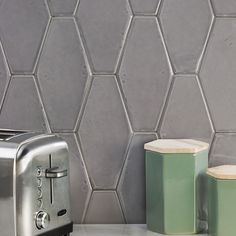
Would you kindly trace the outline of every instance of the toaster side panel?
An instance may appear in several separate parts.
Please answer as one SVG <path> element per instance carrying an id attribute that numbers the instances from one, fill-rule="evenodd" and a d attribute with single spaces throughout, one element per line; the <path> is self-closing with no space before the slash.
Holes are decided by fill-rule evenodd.
<path id="1" fill-rule="evenodd" d="M 68 146 L 60 137 L 49 135 L 44 136 L 35 137 L 28 143 L 24 143 L 19 149 L 16 161 L 16 222 L 17 236 L 32 236 L 41 235 L 69 224 L 71 224 L 69 186 L 69 173 Z"/>
<path id="2" fill-rule="evenodd" d="M 14 159 L 12 158 L 0 157 L 0 235 L 3 236 L 15 236 L 14 214 L 14 206 L 13 187 L 13 179 Z"/>

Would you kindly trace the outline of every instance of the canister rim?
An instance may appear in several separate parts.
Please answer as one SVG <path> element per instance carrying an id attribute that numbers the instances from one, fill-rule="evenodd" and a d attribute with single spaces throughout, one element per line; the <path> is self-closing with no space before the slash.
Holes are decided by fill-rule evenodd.
<path id="1" fill-rule="evenodd" d="M 223 165 L 219 166 L 210 168 L 207 170 L 207 174 L 213 177 L 218 179 L 229 180 L 236 180 L 236 165 Z"/>
<path id="2" fill-rule="evenodd" d="M 208 149 L 209 148 L 209 144 L 205 142 L 200 141 L 191 139 L 160 139 L 147 143 L 144 145 L 144 149 L 147 150 L 156 152 L 161 153 L 197 153 Z"/>

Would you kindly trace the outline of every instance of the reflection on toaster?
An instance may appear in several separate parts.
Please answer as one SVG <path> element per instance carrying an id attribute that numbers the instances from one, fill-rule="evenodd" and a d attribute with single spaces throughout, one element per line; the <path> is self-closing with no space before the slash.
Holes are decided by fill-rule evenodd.
<path id="1" fill-rule="evenodd" d="M 65 141 L 56 135 L 49 134 L 29 133 L 6 131 L 0 131 L 0 185 L 1 189 L 0 194 L 0 218 L 1 236 L 62 236 L 69 235 L 73 229 L 73 225 L 71 220 L 70 205 L 69 182 L 69 160 L 68 147 Z"/>

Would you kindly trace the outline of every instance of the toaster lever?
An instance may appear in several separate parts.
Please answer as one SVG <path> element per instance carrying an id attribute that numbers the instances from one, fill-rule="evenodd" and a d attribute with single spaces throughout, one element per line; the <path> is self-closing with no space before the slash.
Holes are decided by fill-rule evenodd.
<path id="1" fill-rule="evenodd" d="M 54 167 L 52 168 L 46 169 L 45 173 L 45 177 L 48 178 L 61 178 L 67 176 L 67 170 L 57 170 L 60 168 L 56 167 Z"/>

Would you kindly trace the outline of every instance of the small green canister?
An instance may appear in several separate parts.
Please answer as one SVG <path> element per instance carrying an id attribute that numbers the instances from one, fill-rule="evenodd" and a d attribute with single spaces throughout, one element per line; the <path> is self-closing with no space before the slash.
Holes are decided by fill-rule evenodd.
<path id="1" fill-rule="evenodd" d="M 161 139 L 145 144 L 146 154 L 146 196 L 147 218 L 147 226 L 149 230 L 164 234 L 189 234 L 198 233 L 201 229 L 201 223 L 205 220 L 206 214 L 203 209 L 205 197 L 204 195 L 205 191 L 204 186 L 205 181 L 204 178 L 208 165 L 208 144 L 200 141 L 188 139 Z"/>
<path id="2" fill-rule="evenodd" d="M 212 236 L 236 236 L 236 165 L 225 165 L 224 166 L 220 166 L 208 169 L 207 173 L 208 177 L 208 216 L 209 234 Z"/>

